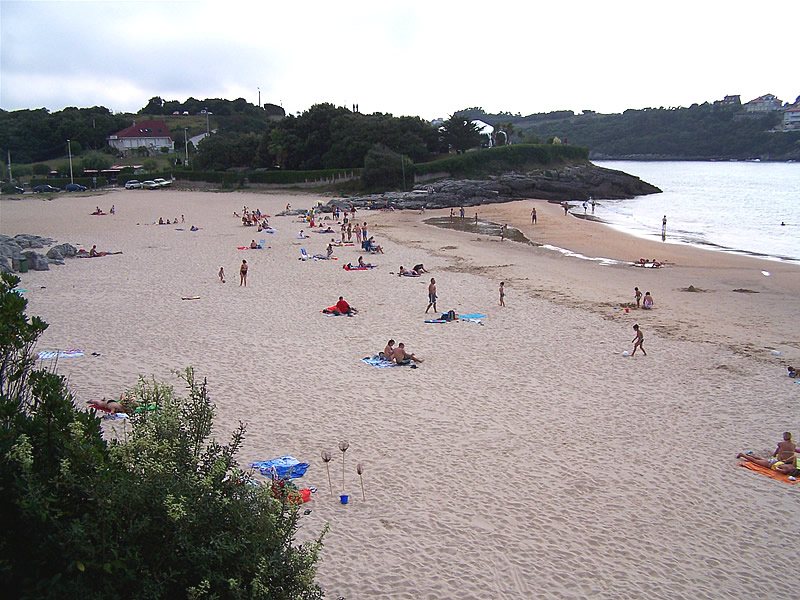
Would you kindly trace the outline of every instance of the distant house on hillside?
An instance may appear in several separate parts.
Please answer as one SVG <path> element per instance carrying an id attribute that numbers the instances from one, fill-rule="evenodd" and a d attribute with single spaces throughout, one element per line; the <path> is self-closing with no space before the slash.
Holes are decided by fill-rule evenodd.
<path id="1" fill-rule="evenodd" d="M 784 130 L 793 130 L 800 129 L 800 107 L 786 109 L 784 113 L 783 126 Z"/>
<path id="2" fill-rule="evenodd" d="M 726 95 L 722 100 L 718 100 L 713 103 L 716 105 L 741 105 L 740 95 Z"/>
<path id="3" fill-rule="evenodd" d="M 149 154 L 155 154 L 165 147 L 174 151 L 174 142 L 165 122 L 157 120 L 149 120 L 136 123 L 108 137 L 108 145 L 127 155 L 139 148 L 146 147 Z"/>
<path id="4" fill-rule="evenodd" d="M 772 94 L 766 94 L 748 102 L 744 105 L 747 112 L 769 112 L 779 110 L 782 106 L 782 101 Z"/>

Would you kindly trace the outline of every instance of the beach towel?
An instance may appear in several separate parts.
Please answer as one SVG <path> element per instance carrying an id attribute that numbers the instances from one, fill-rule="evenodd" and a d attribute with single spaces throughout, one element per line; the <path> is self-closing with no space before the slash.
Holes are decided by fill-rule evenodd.
<path id="1" fill-rule="evenodd" d="M 294 478 L 298 478 L 303 476 L 310 465 L 309 463 L 302 463 L 296 459 L 287 454 L 282 457 L 265 461 L 251 463 L 247 466 L 258 469 L 261 474 L 275 479 Z"/>
<path id="2" fill-rule="evenodd" d="M 66 349 L 68 350 L 54 351 L 40 351 L 38 355 L 38 360 L 49 360 L 57 358 L 63 358 L 80 357 L 84 356 L 84 351 L 76 349 Z"/>
<path id="3" fill-rule="evenodd" d="M 480 314 L 463 314 L 459 316 L 459 319 L 463 320 L 474 319 L 479 319 L 486 318 L 486 315 Z"/>
<path id="4" fill-rule="evenodd" d="M 446 323 L 449 321 L 442 319 L 429 319 L 424 321 L 426 323 Z"/>
<path id="5" fill-rule="evenodd" d="M 343 266 L 343 269 L 349 271 L 356 271 L 369 270 L 374 268 L 374 266 L 373 265 L 365 266 L 352 266 L 348 264 Z"/>
<path id="6" fill-rule="evenodd" d="M 182 295 L 181 300 L 196 300 L 200 299 L 200 296 L 183 296 Z"/>
<path id="7" fill-rule="evenodd" d="M 402 366 L 409 366 L 415 363 L 411 362 L 399 365 L 383 358 L 377 355 L 372 356 L 374 357 L 366 357 L 362 359 L 361 358 L 362 362 L 377 368 L 384 368 Z"/>
<path id="8" fill-rule="evenodd" d="M 747 461 L 738 463 L 738 465 L 771 478 L 781 481 L 788 484 L 794 485 L 798 483 L 798 481 L 790 481 L 789 476 L 764 466 Z"/>
<path id="9" fill-rule="evenodd" d="M 237 247 L 238 250 L 258 250 L 263 249 L 262 245 L 259 244 L 258 246 L 254 248 L 249 246 L 241 247 Z"/>

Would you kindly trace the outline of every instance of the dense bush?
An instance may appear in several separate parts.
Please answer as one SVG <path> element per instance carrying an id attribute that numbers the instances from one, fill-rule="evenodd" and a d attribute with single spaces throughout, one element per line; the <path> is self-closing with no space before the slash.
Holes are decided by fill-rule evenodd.
<path id="1" fill-rule="evenodd" d="M 171 387 L 141 379 L 130 395 L 145 411 L 131 413 L 126 440 L 104 441 L 98 417 L 76 408 L 62 376 L 34 368 L 33 347 L 47 325 L 35 316 L 29 320 L 24 313 L 27 300 L 13 291 L 20 279 L 5 273 L 0 276 L 0 519 L 4 526 L 0 542 L 0 588 L 20 599 L 159 599 L 163 598 L 226 599 L 321 599 L 321 589 L 314 583 L 315 565 L 322 540 L 296 545 L 297 509 L 284 498 L 273 498 L 268 487 L 255 486 L 234 460 L 244 437 L 244 425 L 235 431 L 227 445 L 210 439 L 215 411 L 203 382 L 198 382 L 190 368 L 181 376 L 188 392 L 185 398 L 178 397 Z"/>
<path id="2" fill-rule="evenodd" d="M 447 172 L 453 177 L 463 178 L 468 177 L 481 177 L 513 171 L 523 172 L 540 166 L 570 161 L 588 160 L 588 149 L 576 146 L 517 144 L 517 145 L 497 147 L 469 152 L 434 161 L 413 165 L 417 175 Z"/>

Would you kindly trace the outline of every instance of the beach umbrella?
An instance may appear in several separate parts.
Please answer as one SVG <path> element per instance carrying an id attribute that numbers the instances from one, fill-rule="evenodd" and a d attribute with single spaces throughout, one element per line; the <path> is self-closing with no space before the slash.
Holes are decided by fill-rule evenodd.
<path id="1" fill-rule="evenodd" d="M 330 495 L 333 496 L 331 479 L 329 469 L 329 463 L 332 459 L 330 452 L 323 450 L 321 454 L 322 459 L 326 466 L 326 468 L 329 484 Z"/>
<path id="2" fill-rule="evenodd" d="M 365 502 L 365 496 L 363 480 L 363 468 L 361 463 L 358 463 L 356 469 L 357 472 L 360 478 L 362 493 L 362 498 Z"/>
<path id="3" fill-rule="evenodd" d="M 343 466 L 342 467 L 342 492 L 344 492 L 345 486 L 345 454 L 349 446 L 349 441 L 341 441 L 339 444 L 339 448 L 342 453 Z"/>

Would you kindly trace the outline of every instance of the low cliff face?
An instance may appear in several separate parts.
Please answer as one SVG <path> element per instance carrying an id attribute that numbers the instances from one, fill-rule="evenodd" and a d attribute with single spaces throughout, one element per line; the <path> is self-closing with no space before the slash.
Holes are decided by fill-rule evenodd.
<path id="1" fill-rule="evenodd" d="M 395 192 L 350 198 L 346 201 L 332 200 L 328 206 L 353 204 L 357 207 L 371 206 L 381 208 L 391 205 L 396 208 L 419 209 L 423 207 L 430 209 L 478 205 L 505 202 L 526 198 L 545 199 L 554 202 L 574 201 L 581 202 L 592 197 L 599 199 L 619 199 L 662 192 L 658 188 L 636 177 L 623 172 L 588 164 L 560 168 L 529 174 L 509 174 L 492 177 L 486 180 L 457 180 L 447 179 L 431 183 L 409 192 Z"/>

